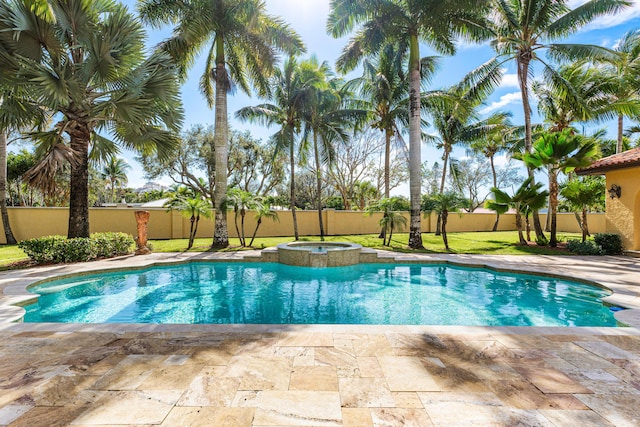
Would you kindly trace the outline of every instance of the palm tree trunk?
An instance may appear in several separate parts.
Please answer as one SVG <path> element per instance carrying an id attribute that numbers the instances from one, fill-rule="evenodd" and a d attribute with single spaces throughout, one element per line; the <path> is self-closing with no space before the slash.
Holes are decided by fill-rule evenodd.
<path id="1" fill-rule="evenodd" d="M 624 116 L 621 114 L 618 115 L 617 132 L 617 137 L 616 154 L 618 153 L 622 153 L 623 151 L 623 124 Z"/>
<path id="2" fill-rule="evenodd" d="M 313 131 L 314 147 L 314 151 L 316 170 L 317 197 L 317 207 L 320 233 L 321 241 L 324 241 L 324 231 L 322 215 L 322 173 L 321 169 L 317 139 L 317 133 Z"/>
<path id="3" fill-rule="evenodd" d="M 491 169 L 492 173 L 493 183 L 493 187 L 497 189 L 497 175 L 494 162 L 494 158 L 492 154 L 490 157 L 489 155 Z M 493 232 L 497 231 L 499 223 L 500 215 L 497 211 L 496 214 L 496 220 L 493 226 L 492 230 Z"/>
<path id="4" fill-rule="evenodd" d="M 217 33 L 215 42 L 217 51 L 216 52 L 215 109 L 214 140 L 215 166 L 215 184 L 213 205 L 215 212 L 214 234 L 212 248 L 226 248 L 229 244 L 227 222 L 226 197 L 227 190 L 228 150 L 227 93 L 229 86 L 227 74 L 225 67 L 224 40 L 222 33 Z"/>
<path id="5" fill-rule="evenodd" d="M 190 219 L 190 229 L 189 240 L 187 250 L 192 248 L 195 235 L 194 226 L 195 221 L 195 217 L 193 214 Z"/>
<path id="6" fill-rule="evenodd" d="M 442 215 L 442 236 L 446 251 L 450 251 L 449 250 L 448 240 L 446 232 L 446 227 L 448 216 L 448 212 L 447 210 L 443 210 Z"/>
<path id="7" fill-rule="evenodd" d="M 551 234 L 549 243 L 551 247 L 556 247 L 557 245 L 556 228 L 557 230 L 557 216 L 558 196 L 558 192 L 557 171 L 550 169 L 549 172 L 549 214 L 551 217 L 551 228 L 550 232 Z"/>
<path id="8" fill-rule="evenodd" d="M 87 124 L 83 123 L 78 123 L 76 128 L 70 131 L 70 146 L 76 157 L 76 163 L 71 165 L 70 180 L 70 196 L 68 238 L 85 237 L 89 237 L 90 232 L 89 223 L 88 194 L 88 149 L 91 132 Z"/>
<path id="9" fill-rule="evenodd" d="M 581 226 L 582 232 L 582 242 L 585 242 L 587 238 L 590 234 L 589 232 L 587 220 L 588 218 L 587 212 L 587 208 L 585 206 L 582 210 L 582 222 Z"/>
<path id="10" fill-rule="evenodd" d="M 410 129 L 409 138 L 410 153 L 409 158 L 410 211 L 410 225 L 408 246 L 414 249 L 423 249 L 423 245 L 421 233 L 420 197 L 421 189 L 421 125 L 420 76 L 420 61 L 419 44 L 417 34 L 410 34 L 409 80 L 409 88 L 410 92 L 409 97 L 410 105 L 409 128 Z"/>
<path id="11" fill-rule="evenodd" d="M 522 227 L 522 217 L 520 212 L 519 209 L 516 209 L 515 220 L 516 218 L 516 226 L 518 231 L 519 239 L 520 244 L 525 245 L 527 245 L 527 241 L 524 237 Z"/>
<path id="12" fill-rule="evenodd" d="M 255 228 L 248 246 L 250 246 L 251 247 L 257 234 L 257 232 L 261 224 L 262 220 L 263 219 L 259 218 L 256 223 L 256 227 Z"/>
<path id="13" fill-rule="evenodd" d="M 391 144 L 391 139 L 394 133 L 393 129 L 385 129 L 385 154 L 384 177 L 384 191 L 385 197 L 387 200 L 390 196 L 390 166 Z M 383 245 L 386 231 L 383 226 L 380 233 L 379 238 L 383 238 Z M 386 215 L 386 212 L 383 214 Z"/>
<path id="14" fill-rule="evenodd" d="M 295 155 L 294 157 L 295 149 L 294 138 L 292 129 L 290 129 L 290 182 L 290 206 L 292 214 L 292 218 L 294 231 L 294 237 L 296 241 L 299 240 L 298 227 L 297 222 L 295 200 Z"/>
<path id="15" fill-rule="evenodd" d="M 6 192 L 7 176 L 7 136 L 5 132 L 0 132 L 0 210 L 4 231 L 5 238 L 7 244 L 17 244 L 16 240 L 12 232 L 10 225 L 6 201 L 7 196 Z"/>
<path id="16" fill-rule="evenodd" d="M 244 247 L 246 246 L 245 233 L 245 221 L 246 211 L 244 207 L 240 210 L 241 222 L 241 232 L 240 241 L 242 246 Z"/>
<path id="17" fill-rule="evenodd" d="M 240 241 L 240 242 L 242 246 L 242 242 L 240 230 L 238 224 L 238 216 L 239 212 L 237 208 L 235 209 L 234 210 L 234 223 L 237 235 Z"/>
<path id="18" fill-rule="evenodd" d="M 531 108 L 529 100 L 529 90 L 527 81 L 529 73 L 529 67 L 532 54 L 531 52 L 520 52 L 517 58 L 517 69 L 519 85 L 520 86 L 522 99 L 525 124 L 525 149 L 528 154 L 532 151 L 532 136 L 531 113 Z M 538 211 L 534 210 L 532 213 L 536 238 L 544 237 L 544 235 L 540 222 Z M 527 168 L 528 176 L 532 178 L 532 182 L 531 185 L 535 185 L 534 170 L 528 166 Z"/>
<path id="19" fill-rule="evenodd" d="M 443 194 L 446 180 L 447 164 L 448 166 L 451 149 L 451 144 L 445 142 L 444 144 L 443 167 L 440 186 L 439 190 L 440 194 Z M 442 218 L 441 213 L 438 213 L 436 224 L 436 229 L 435 234 L 436 236 L 441 235 L 441 226 Z"/>

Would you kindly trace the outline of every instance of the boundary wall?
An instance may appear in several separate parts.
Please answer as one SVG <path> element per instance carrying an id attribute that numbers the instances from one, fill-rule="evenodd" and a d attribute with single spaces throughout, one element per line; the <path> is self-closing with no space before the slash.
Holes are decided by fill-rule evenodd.
<path id="1" fill-rule="evenodd" d="M 8 207 L 11 228 L 17 241 L 49 235 L 66 235 L 68 224 L 68 208 Z M 323 220 L 326 235 L 350 235 L 379 233 L 380 229 L 379 222 L 382 217 L 382 213 L 365 214 L 361 211 L 338 211 L 326 208 L 323 212 Z M 148 239 L 173 239 L 188 238 L 191 220 L 182 216 L 179 212 L 156 208 L 149 208 L 150 218 L 148 226 Z M 132 207 L 125 208 L 90 208 L 90 232 L 122 231 L 136 236 L 136 223 L 134 212 L 139 209 Z M 447 231 L 454 232 L 490 231 L 495 221 L 495 213 L 449 213 Z M 293 236 L 293 227 L 291 211 L 278 211 L 279 221 L 264 218 L 256 236 L 260 237 Z M 318 216 L 317 211 L 296 211 L 298 222 L 298 228 L 300 236 L 319 235 Z M 557 216 L 558 232 L 581 232 L 574 213 L 562 213 Z M 591 233 L 606 232 L 605 213 L 589 214 L 588 222 Z M 500 216 L 498 231 L 515 231 L 515 214 L 505 214 Z M 213 220 L 202 218 L 199 223 L 197 237 L 213 237 Z M 422 232 L 434 232 L 436 228 L 437 214 L 431 214 L 422 217 Z M 245 235 L 250 237 L 253 233 L 256 223 L 253 212 L 248 212 L 245 217 Z M 237 237 L 234 221 L 234 212 L 228 212 L 228 231 L 230 237 Z M 408 232 L 409 216 L 407 212 L 407 227 L 394 232 Z M 4 234 L 0 232 L 0 244 L 6 243 Z M 544 223 L 547 215 L 541 214 L 540 219 Z"/>

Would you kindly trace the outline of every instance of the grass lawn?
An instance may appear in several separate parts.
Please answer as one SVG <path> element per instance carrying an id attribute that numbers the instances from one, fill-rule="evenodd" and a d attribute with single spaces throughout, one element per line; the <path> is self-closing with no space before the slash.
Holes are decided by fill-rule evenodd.
<path id="1" fill-rule="evenodd" d="M 516 230 L 506 232 L 472 232 L 448 233 L 450 253 L 515 255 L 524 254 L 569 254 L 566 250 L 556 248 L 541 247 L 532 242 L 529 246 L 517 246 L 518 236 Z M 327 236 L 325 241 L 347 241 L 360 244 L 366 247 L 403 252 L 415 252 L 407 247 L 408 233 L 394 234 L 390 247 L 383 246 L 382 241 L 377 234 L 361 235 Z M 184 252 L 188 243 L 188 239 L 176 239 L 174 240 L 155 240 L 151 241 L 153 252 Z M 445 253 L 442 237 L 431 233 L 423 233 L 423 240 L 425 250 L 416 252 L 433 253 Z M 254 242 L 254 248 L 259 249 L 275 246 L 278 244 L 292 241 L 292 237 L 270 237 L 268 238 L 256 238 Z M 211 238 L 195 239 L 193 248 L 189 251 L 197 252 L 209 250 L 212 240 Z M 579 233 L 558 233 L 559 241 L 582 238 Z M 238 239 L 230 238 L 230 247 L 222 251 L 234 251 L 241 250 Z M 320 241 L 319 237 L 314 236 L 300 238 L 301 241 Z"/>
<path id="2" fill-rule="evenodd" d="M 518 240 L 517 232 L 513 231 L 506 232 L 472 232 L 448 233 L 450 253 L 471 254 L 493 254 L 508 255 L 531 254 L 569 254 L 566 250 L 559 248 L 540 247 L 531 242 L 529 246 L 520 246 L 516 244 Z M 382 241 L 377 234 L 363 235 L 328 236 L 325 241 L 347 241 L 360 244 L 366 247 L 401 252 L 414 252 L 407 247 L 408 233 L 394 234 L 390 247 L 383 246 Z M 0 245 L 0 270 L 24 261 L 28 259 L 22 250 L 15 245 Z M 175 239 L 173 240 L 151 240 L 151 245 L 154 252 L 184 252 L 188 243 L 188 239 Z M 425 250 L 415 252 L 433 253 L 445 253 L 444 247 L 441 236 L 437 236 L 433 233 L 423 233 L 423 240 Z M 275 246 L 278 244 L 293 241 L 292 237 L 271 237 L 269 238 L 256 238 L 254 242 L 254 248 L 259 249 Z M 190 251 L 195 252 L 208 251 L 211 245 L 212 238 L 195 239 L 194 246 Z M 230 238 L 230 247 L 222 250 L 226 252 L 244 250 L 248 248 L 240 248 L 238 238 Z M 561 242 L 570 239 L 578 239 L 582 236 L 578 233 L 559 233 L 558 238 Z M 301 237 L 300 241 L 320 241 L 319 237 L 315 236 Z"/>
<path id="3" fill-rule="evenodd" d="M 0 269 L 8 266 L 15 263 L 28 260 L 28 258 L 24 252 L 16 245 L 0 245 Z"/>

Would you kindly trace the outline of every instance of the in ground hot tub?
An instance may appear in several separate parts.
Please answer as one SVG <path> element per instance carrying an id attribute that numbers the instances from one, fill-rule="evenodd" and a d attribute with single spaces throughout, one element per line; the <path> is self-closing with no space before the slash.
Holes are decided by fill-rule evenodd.
<path id="1" fill-rule="evenodd" d="M 356 264 L 360 262 L 360 255 L 362 245 L 345 242 L 292 242 L 277 245 L 278 257 L 278 261 L 284 264 L 296 266 L 324 267 L 343 266 L 347 266 Z"/>

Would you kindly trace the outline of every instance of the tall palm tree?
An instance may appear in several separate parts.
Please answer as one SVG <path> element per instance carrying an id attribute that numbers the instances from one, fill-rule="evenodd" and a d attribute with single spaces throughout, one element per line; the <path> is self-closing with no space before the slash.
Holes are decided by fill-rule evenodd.
<path id="1" fill-rule="evenodd" d="M 637 117 L 640 101 L 640 85 L 637 78 L 640 67 L 640 28 L 626 32 L 619 41 L 615 51 L 619 54 L 609 61 L 602 71 L 604 75 L 610 79 L 614 86 L 611 94 L 612 98 L 609 105 L 613 111 L 617 112 L 617 138 L 616 153 L 621 153 L 623 149 L 624 117 Z"/>
<path id="2" fill-rule="evenodd" d="M 108 181 L 110 185 L 111 202 L 114 203 L 116 200 L 116 195 L 115 193 L 116 187 L 122 188 L 122 186 L 126 185 L 128 181 L 127 172 L 131 168 L 124 159 L 115 156 L 111 156 L 108 161 L 103 167 L 101 174 L 102 178 Z"/>
<path id="3" fill-rule="evenodd" d="M 474 140 L 470 143 L 470 147 L 473 152 L 480 154 L 489 159 L 492 177 L 493 188 L 498 188 L 498 182 L 495 164 L 495 156 L 501 153 L 509 151 L 513 144 L 514 134 L 516 130 L 512 125 L 510 119 L 511 113 L 504 112 L 493 115 L 487 119 L 488 124 L 493 125 L 486 134 Z M 491 231 L 495 231 L 498 229 L 500 213 L 496 211 L 496 220 Z"/>
<path id="4" fill-rule="evenodd" d="M 322 81 L 311 90 L 310 97 L 303 110 L 303 117 L 304 129 L 301 147 L 302 161 L 304 161 L 308 152 L 311 151 L 313 155 L 316 180 L 316 205 L 318 212 L 319 227 L 321 240 L 324 240 L 324 227 L 322 217 L 322 197 L 323 165 L 333 165 L 336 144 L 341 143 L 346 144 L 349 140 L 347 129 L 357 127 L 359 120 L 366 118 L 366 111 L 357 109 L 349 108 L 350 96 L 349 90 L 342 85 L 342 80 L 335 78 L 327 62 L 320 63 L 313 57 L 301 64 L 303 68 L 310 68 L 311 73 L 323 76 Z"/>
<path id="5" fill-rule="evenodd" d="M 49 176 L 56 159 L 64 159 L 71 164 L 70 180 L 69 237 L 89 237 L 88 200 L 88 173 L 90 150 L 92 158 L 104 158 L 118 151 L 118 144 L 146 153 L 157 151 L 161 156 L 172 148 L 176 140 L 174 134 L 182 119 L 177 79 L 166 55 L 156 53 L 144 60 L 144 30 L 140 22 L 121 5 L 111 2 L 50 0 L 48 4 L 55 20 L 45 20 L 32 10 L 33 3 L 28 0 L 13 0 L 0 3 L 0 71 L 0 87 L 14 86 L 22 90 L 24 101 L 52 112 L 59 120 L 52 130 L 31 134 L 38 142 L 38 152 L 48 155 L 38 169 L 40 177 Z M 113 135 L 114 140 L 101 135 L 100 131 Z"/>
<path id="6" fill-rule="evenodd" d="M 406 146 L 400 135 L 408 128 L 409 108 L 409 84 L 406 70 L 407 52 L 399 50 L 394 44 L 388 44 L 373 59 L 367 58 L 363 60 L 363 75 L 346 83 L 347 88 L 354 88 L 360 97 L 358 106 L 368 112 L 370 116 L 370 126 L 384 133 L 385 141 L 384 176 L 384 198 L 390 198 L 390 167 L 392 143 L 395 138 L 399 149 L 404 150 Z M 426 84 L 432 79 L 439 60 L 435 57 L 426 57 L 421 60 L 422 83 Z"/>
<path id="7" fill-rule="evenodd" d="M 492 46 L 496 52 L 496 56 L 470 74 L 480 79 L 491 82 L 497 87 L 501 80 L 504 64 L 510 61 L 516 61 L 518 82 L 521 92 L 525 125 L 525 151 L 530 152 L 532 148 L 532 133 L 529 79 L 533 74 L 532 62 L 541 62 L 548 76 L 555 76 L 556 72 L 540 54 L 542 50 L 546 50 L 549 57 L 559 59 L 581 60 L 586 59 L 614 59 L 617 55 L 609 49 L 593 45 L 556 43 L 560 40 L 574 33 L 580 28 L 599 16 L 618 12 L 630 4 L 626 0 L 591 0 L 572 10 L 567 6 L 568 0 L 511 0 L 509 1 L 495 1 L 493 12 L 492 27 L 495 37 L 492 42 Z M 534 211 L 534 225 L 537 237 L 543 236 L 538 214 Z M 533 170 L 529 168 L 529 176 L 533 178 Z M 558 83 L 563 81 L 559 78 L 554 78 Z"/>
<path id="8" fill-rule="evenodd" d="M 242 120 L 254 121 L 269 126 L 276 125 L 280 128 L 271 138 L 276 142 L 276 152 L 288 151 L 290 164 L 290 207 L 292 214 L 295 241 L 299 238 L 296 213 L 295 183 L 296 145 L 296 135 L 300 132 L 302 124 L 302 112 L 309 101 L 315 86 L 322 84 L 323 78 L 321 74 L 309 71 L 308 67 L 303 69 L 294 57 L 290 57 L 284 64 L 282 69 L 276 69 L 269 83 L 272 89 L 266 98 L 272 102 L 243 108 L 236 112 L 236 117 Z"/>
<path id="9" fill-rule="evenodd" d="M 235 85 L 248 95 L 251 91 L 250 83 L 261 96 L 269 93 L 268 78 L 277 59 L 277 52 L 282 51 L 292 55 L 303 51 L 303 43 L 295 32 L 278 18 L 267 14 L 264 0 L 196 0 L 187 2 L 175 0 L 142 0 L 139 4 L 139 13 L 147 23 L 159 27 L 167 23 L 175 24 L 173 36 L 161 44 L 161 49 L 169 53 L 184 75 L 193 64 L 197 55 L 203 50 L 207 50 L 206 66 L 200 81 L 200 89 L 215 112 L 215 129 L 213 152 L 215 156 L 215 182 L 213 202 L 215 213 L 215 223 L 212 247 L 221 248 L 229 246 L 225 202 L 227 194 L 228 131 L 227 94 Z"/>
<path id="10" fill-rule="evenodd" d="M 485 15 L 488 2 L 478 2 L 470 0 L 332 0 L 327 29 L 335 37 L 343 36 L 358 28 L 356 33 L 338 60 L 338 69 L 343 72 L 355 68 L 365 55 L 371 55 L 380 51 L 387 43 L 396 43 L 400 51 L 408 51 L 409 101 L 409 161 L 411 216 L 408 245 L 412 248 L 422 248 L 420 205 L 421 181 L 421 69 L 419 42 L 426 42 L 436 50 L 444 54 L 453 54 L 455 50 L 455 41 L 460 35 L 470 39 L 479 39 L 487 37 Z"/>
<path id="11" fill-rule="evenodd" d="M 588 140 L 579 135 L 574 135 L 570 128 L 563 131 L 544 134 L 535 144 L 531 153 L 525 153 L 521 158 L 528 167 L 535 169 L 546 167 L 548 171 L 549 185 L 549 214 L 551 218 L 551 227 L 549 244 L 553 247 L 557 246 L 556 229 L 556 216 L 558 204 L 559 187 L 558 182 L 558 174 L 572 172 L 575 168 L 587 166 L 594 160 L 598 153 L 596 142 L 592 139 Z"/>
<path id="12" fill-rule="evenodd" d="M 498 112 L 483 120 L 479 119 L 477 109 L 485 97 L 485 92 L 475 84 L 468 86 L 465 81 L 444 91 L 450 101 L 429 109 L 429 113 L 432 118 L 433 125 L 439 135 L 436 145 L 443 149 L 443 164 L 439 192 L 443 195 L 448 168 L 452 172 L 456 171 L 452 166 L 451 152 L 456 143 L 465 143 L 469 144 L 479 139 L 487 137 L 490 133 L 504 128 L 500 121 L 506 118 L 505 112 Z M 436 234 L 440 234 L 441 217 L 439 214 Z"/>

